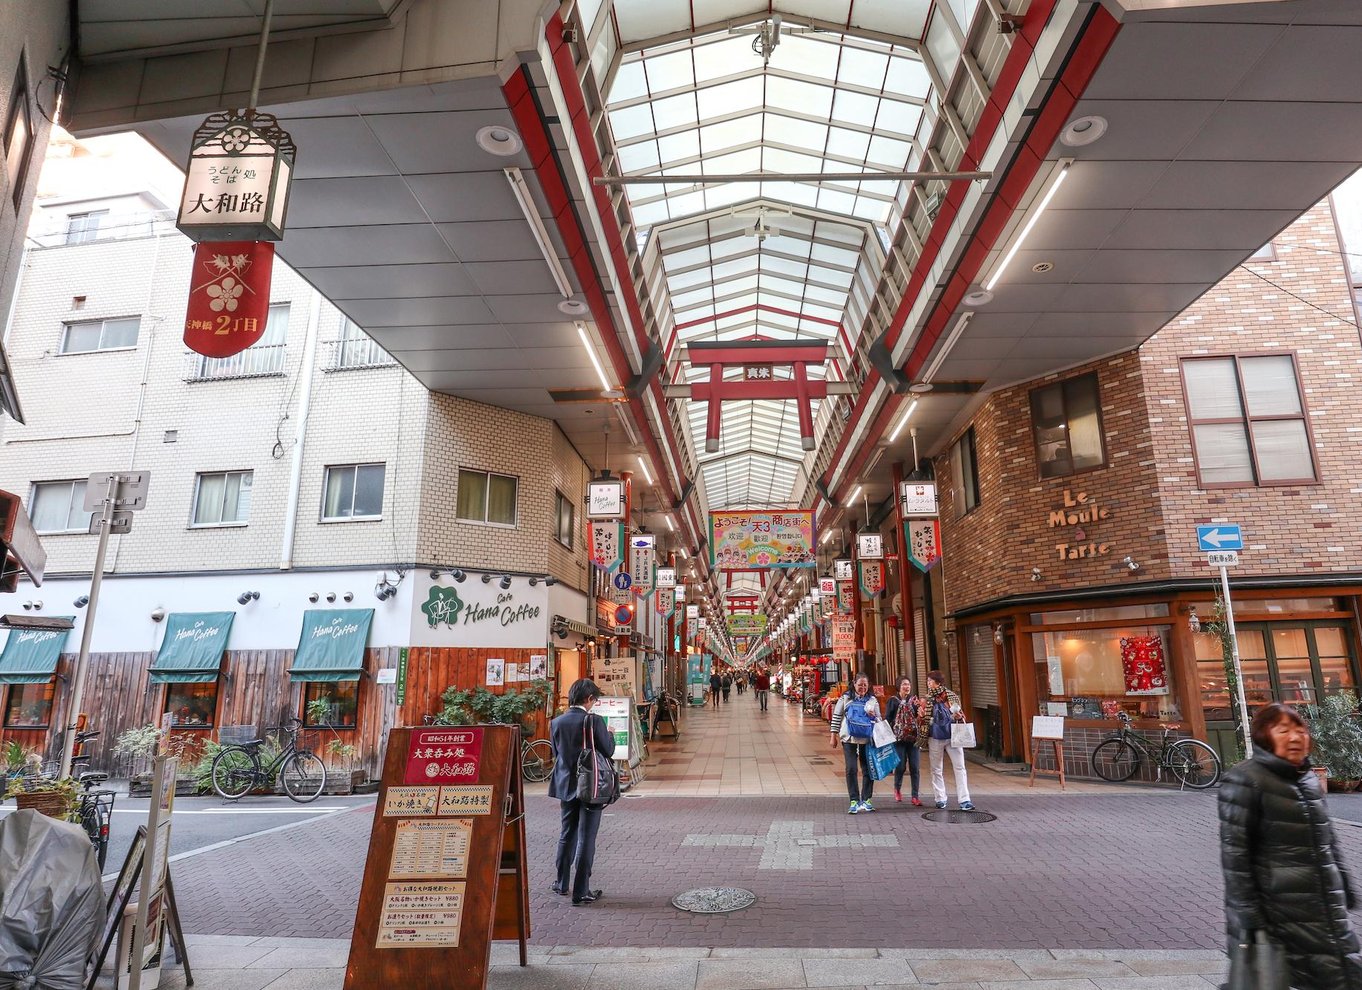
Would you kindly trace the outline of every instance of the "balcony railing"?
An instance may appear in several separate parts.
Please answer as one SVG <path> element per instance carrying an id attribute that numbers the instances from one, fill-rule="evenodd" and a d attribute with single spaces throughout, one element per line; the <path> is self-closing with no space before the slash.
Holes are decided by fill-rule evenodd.
<path id="1" fill-rule="evenodd" d="M 368 336 L 349 336 L 324 343 L 328 350 L 323 368 L 328 372 L 358 369 L 388 367 L 395 366 L 397 361 Z"/>
<path id="2" fill-rule="evenodd" d="M 233 356 L 224 358 L 209 358 L 191 352 L 187 354 L 188 368 L 185 381 L 195 381 L 233 379 L 281 375 L 285 372 L 286 354 L 286 344 L 265 345 L 257 344 Z"/>
<path id="3" fill-rule="evenodd" d="M 138 212 L 102 216 L 88 224 L 72 224 L 67 217 L 55 214 L 37 217 L 29 231 L 29 243 L 31 247 L 46 248 L 118 240 L 142 238 L 176 233 L 175 213 L 171 211 Z"/>

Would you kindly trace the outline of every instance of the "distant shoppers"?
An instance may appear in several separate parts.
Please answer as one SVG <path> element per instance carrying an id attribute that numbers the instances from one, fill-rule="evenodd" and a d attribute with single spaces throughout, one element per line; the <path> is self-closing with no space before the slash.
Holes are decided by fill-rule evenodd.
<path id="1" fill-rule="evenodd" d="M 741 697 L 744 692 L 746 682 L 745 677 L 740 671 L 735 680 L 737 692 Z"/>
<path id="2" fill-rule="evenodd" d="M 722 689 L 723 700 L 726 704 L 730 699 L 730 692 L 732 685 L 732 678 L 730 674 L 726 672 L 723 676 L 721 683 Z"/>
<path id="3" fill-rule="evenodd" d="M 900 680 L 898 693 L 887 701 L 885 717 L 894 731 L 896 748 L 900 761 L 894 772 L 894 793 L 896 802 L 902 802 L 901 788 L 905 770 L 909 771 L 911 787 L 911 804 L 916 807 L 922 806 L 919 795 L 920 779 L 920 752 L 917 746 L 917 739 L 922 703 L 920 698 L 913 693 L 910 679 L 904 678 Z"/>
<path id="4" fill-rule="evenodd" d="M 919 728 L 918 745 L 928 744 L 936 809 L 943 809 L 948 805 L 944 776 L 944 756 L 949 751 L 956 787 L 957 797 L 961 810 L 974 810 L 968 787 L 965 755 L 963 747 L 951 746 L 951 725 L 965 720 L 958 694 L 946 688 L 942 673 L 938 669 L 928 673 L 927 681 L 928 691 Z"/>
<path id="5" fill-rule="evenodd" d="M 1274 702 L 1261 708 L 1251 722 L 1252 757 L 1227 771 L 1220 786 L 1218 801 L 1226 922 L 1231 944 L 1249 944 L 1262 935 L 1282 948 L 1292 987 L 1322 990 L 1357 990 L 1362 987 L 1362 954 L 1348 914 L 1356 898 L 1343 864 L 1318 780 L 1310 765 L 1311 733 L 1301 716 L 1289 706 Z"/>
<path id="6" fill-rule="evenodd" d="M 720 698 L 722 687 L 722 676 L 716 671 L 710 675 L 710 693 L 712 706 L 718 709 L 720 702 Z"/>
<path id="7" fill-rule="evenodd" d="M 754 675 L 753 686 L 759 700 L 760 710 L 765 713 L 768 709 L 768 702 L 771 683 L 769 674 L 763 669 L 759 669 Z"/>
<path id="8" fill-rule="evenodd" d="M 834 709 L 831 723 L 832 745 L 836 746 L 840 739 L 843 748 L 846 780 L 850 803 L 848 814 L 875 811 L 871 801 L 874 783 L 869 762 L 869 747 L 873 744 L 871 727 L 881 714 L 875 697 L 871 694 L 868 676 L 862 672 L 854 679 L 854 690 L 842 696 Z"/>
<path id="9" fill-rule="evenodd" d="M 596 840 L 604 806 L 590 806 L 577 799 L 577 769 L 580 755 L 589 748 L 594 749 L 601 759 L 608 761 L 613 758 L 614 741 L 604 718 L 591 713 L 602 692 L 592 680 L 583 678 L 573 682 L 568 693 L 569 709 L 551 722 L 550 735 L 555 755 L 554 771 L 549 784 L 548 795 L 560 799 L 561 825 L 556 861 L 556 879 L 550 890 L 563 896 L 571 893 L 573 905 L 589 904 L 603 897 L 603 890 L 590 888 Z"/>

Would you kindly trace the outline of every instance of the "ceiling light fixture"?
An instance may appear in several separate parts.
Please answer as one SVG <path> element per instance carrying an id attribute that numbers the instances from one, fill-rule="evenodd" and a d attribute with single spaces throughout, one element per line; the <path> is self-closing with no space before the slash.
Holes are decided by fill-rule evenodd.
<path id="1" fill-rule="evenodd" d="M 518 134 L 510 128 L 502 125 L 489 125 L 481 128 L 476 132 L 475 139 L 479 147 L 491 154 L 501 157 L 508 157 L 517 153 L 523 148 L 523 144 Z"/>
<path id="2" fill-rule="evenodd" d="M 580 300 L 574 299 L 566 299 L 559 302 L 557 305 L 558 310 L 566 315 L 573 316 L 581 316 L 587 313 L 588 309 L 587 305 Z"/>
<path id="3" fill-rule="evenodd" d="M 654 485 L 654 481 L 648 468 L 647 464 L 642 455 L 638 455 L 637 460 L 642 470 L 649 485 Z"/>
<path id="4" fill-rule="evenodd" d="M 675 532 L 676 528 L 672 519 L 671 515 L 665 515 L 664 518 L 668 528 L 670 532 Z"/>
<path id="5" fill-rule="evenodd" d="M 896 426 L 893 429 L 889 437 L 889 442 L 895 442 L 918 406 L 919 399 L 913 398 L 908 405 L 904 413 L 899 419 Z"/>
<path id="6" fill-rule="evenodd" d="M 574 294 L 566 272 L 562 265 L 519 168 L 515 167 L 507 167 L 504 171 L 513 193 L 561 295 L 567 300 Z"/>
<path id="7" fill-rule="evenodd" d="M 862 492 L 863 486 L 858 484 L 848 500 L 848 504 L 854 504 Z"/>
<path id="8" fill-rule="evenodd" d="M 1060 142 L 1069 147 L 1081 147 L 1092 144 L 1101 138 L 1106 132 L 1108 128 L 1108 120 L 1100 115 L 1087 115 L 1075 119 L 1065 126 L 1060 135 Z"/>
<path id="9" fill-rule="evenodd" d="M 975 314 L 969 310 L 960 314 L 954 326 L 930 363 L 921 375 L 919 380 L 923 384 L 929 384 Z"/>
<path id="10" fill-rule="evenodd" d="M 993 273 L 984 284 L 984 289 L 991 292 L 995 287 L 1054 197 L 1067 175 L 1073 159 L 1062 159 L 1057 162 L 1057 168 L 1048 187 L 1013 243 Z"/>
<path id="11" fill-rule="evenodd" d="M 597 356 L 592 343 L 587 334 L 585 322 L 577 321 L 575 325 L 582 344 L 589 356 L 592 365 L 601 383 L 603 392 L 609 392 L 614 390 L 608 381 L 602 366 Z"/>
<path id="12" fill-rule="evenodd" d="M 991 291 L 983 288 L 975 288 L 965 294 L 962 300 L 963 305 L 975 308 L 983 306 L 993 301 L 994 295 Z"/>

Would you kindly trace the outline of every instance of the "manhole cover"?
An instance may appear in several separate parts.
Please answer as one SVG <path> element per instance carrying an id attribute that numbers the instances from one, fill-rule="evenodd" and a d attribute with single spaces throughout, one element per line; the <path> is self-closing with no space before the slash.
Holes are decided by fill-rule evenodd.
<path id="1" fill-rule="evenodd" d="M 956 824 L 977 824 L 995 821 L 997 816 L 986 812 L 958 810 L 951 810 L 937 810 L 925 813 L 921 816 L 926 820 L 939 823 Z"/>
<path id="2" fill-rule="evenodd" d="M 672 901 L 673 906 L 686 912 L 703 914 L 724 913 L 740 910 L 752 905 L 756 899 L 755 895 L 747 889 L 728 887 L 694 889 L 677 895 Z"/>

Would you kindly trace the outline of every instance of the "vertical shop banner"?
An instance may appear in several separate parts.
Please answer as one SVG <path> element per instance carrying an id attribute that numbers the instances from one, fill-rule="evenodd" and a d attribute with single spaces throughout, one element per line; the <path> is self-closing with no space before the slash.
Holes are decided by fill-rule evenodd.
<path id="1" fill-rule="evenodd" d="M 837 614 L 851 614 L 854 609 L 854 594 L 853 581 L 849 580 L 838 580 L 837 603 Z"/>
<path id="2" fill-rule="evenodd" d="M 842 661 L 853 661 L 855 657 L 855 618 L 843 617 L 836 617 L 833 621 L 832 637 L 833 655 L 835 660 Z"/>
<path id="3" fill-rule="evenodd" d="M 267 324 L 274 253 L 274 243 L 263 241 L 201 242 L 195 245 L 190 288 L 182 340 L 194 352 L 209 357 L 224 358 L 242 352 L 263 337 Z"/>
<path id="4" fill-rule="evenodd" d="M 591 522 L 589 530 L 589 556 L 593 564 L 608 572 L 618 567 L 623 562 L 624 538 L 624 528 L 621 522 Z"/>
<path id="5" fill-rule="evenodd" d="M 638 597 L 646 599 L 654 591 L 656 566 L 655 537 L 647 533 L 630 537 L 628 571 L 632 579 L 632 590 Z"/>
<path id="6" fill-rule="evenodd" d="M 1165 695 L 1169 692 L 1163 643 L 1160 635 L 1136 637 L 1121 637 L 1120 644 L 1123 670 L 1127 695 Z"/>
<path id="7" fill-rule="evenodd" d="M 882 560 L 866 560 L 859 563 L 860 575 L 860 589 L 867 597 L 872 598 L 876 597 L 884 591 L 886 586 L 885 575 L 885 566 Z"/>
<path id="8" fill-rule="evenodd" d="M 904 523 L 910 558 L 915 566 L 925 573 L 930 570 L 941 560 L 941 537 L 940 524 L 937 519 L 912 519 Z"/>
<path id="9" fill-rule="evenodd" d="M 838 559 L 833 561 L 833 579 L 839 582 L 852 580 L 853 576 L 852 560 L 848 559 Z"/>
<path id="10" fill-rule="evenodd" d="M 712 566 L 727 570 L 758 570 L 816 566 L 814 516 L 811 509 L 769 512 L 713 512 L 709 513 L 710 531 L 710 562 Z"/>

